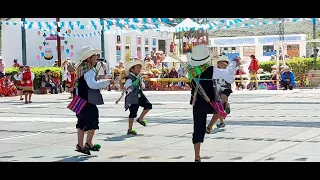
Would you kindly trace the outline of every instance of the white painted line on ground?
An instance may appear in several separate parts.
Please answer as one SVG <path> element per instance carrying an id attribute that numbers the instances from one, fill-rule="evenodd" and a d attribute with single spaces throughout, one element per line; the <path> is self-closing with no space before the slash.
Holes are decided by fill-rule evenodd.
<path id="1" fill-rule="evenodd" d="M 4 138 L 1 138 L 0 141 L 2 141 L 14 139 L 19 138 L 32 136 L 39 135 L 45 132 L 50 131 L 59 131 L 63 130 L 72 129 L 72 127 L 67 127 L 65 128 L 60 128 L 45 130 L 42 131 L 37 133 L 28 133 L 17 135 Z"/>
<path id="2" fill-rule="evenodd" d="M 73 125 L 72 127 L 58 128 L 46 130 L 36 133 L 28 133 L 12 136 L 4 138 L 1 138 L 0 141 L 2 141 L 14 139 L 27 137 L 39 135 L 44 133 L 48 131 L 57 131 L 73 129 L 74 127 Z M 165 112 L 153 114 L 148 115 L 149 117 L 160 116 L 166 114 L 168 114 L 182 112 L 181 110 L 179 111 L 175 111 Z M 73 120 L 73 122 L 76 122 L 76 118 L 68 118 Z M 122 118 L 116 118 L 118 119 L 113 121 L 118 121 L 124 119 Z M 107 123 L 112 121 L 107 121 L 109 122 L 103 122 L 99 124 L 102 124 Z M 21 119 L 17 120 L 14 121 L 21 121 Z M 41 121 L 44 122 L 49 122 L 47 121 Z M 54 119 L 53 117 L 52 119 Z M 27 121 L 26 119 L 25 121 Z M 60 120 L 59 122 L 61 122 Z M 30 120 L 29 121 L 30 123 Z"/>

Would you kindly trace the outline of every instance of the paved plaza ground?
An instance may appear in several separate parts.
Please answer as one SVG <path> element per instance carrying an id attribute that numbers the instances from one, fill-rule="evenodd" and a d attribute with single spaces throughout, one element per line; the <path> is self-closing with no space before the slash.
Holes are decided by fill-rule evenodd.
<path id="1" fill-rule="evenodd" d="M 135 123 L 134 125 L 139 135 L 135 137 L 126 136 L 127 128 L 127 120 L 128 112 L 124 112 L 123 103 L 116 105 L 115 101 L 119 96 L 120 92 L 102 92 L 106 103 L 100 107 L 100 128 L 95 137 L 95 143 L 101 144 L 102 148 L 100 152 L 92 152 L 92 156 L 86 156 L 74 151 L 77 140 L 75 125 L 76 121 L 75 114 L 66 108 L 69 102 L 68 94 L 50 95 L 34 95 L 32 104 L 25 105 L 16 98 L 0 98 L 0 161 L 34 161 L 38 162 L 47 161 L 76 162 L 99 161 L 171 161 L 176 162 L 193 161 L 193 146 L 191 141 L 192 127 L 192 112 L 189 104 L 190 92 L 146 92 L 146 95 L 153 104 L 153 109 L 148 116 L 148 127 L 143 127 Z M 226 121 L 226 127 L 222 129 L 215 129 L 212 134 L 207 135 L 202 149 L 202 161 L 265 161 L 269 162 L 282 161 L 320 161 L 320 90 L 267 91 L 260 90 L 258 91 L 246 91 L 233 93 L 230 98 L 232 112 Z"/>

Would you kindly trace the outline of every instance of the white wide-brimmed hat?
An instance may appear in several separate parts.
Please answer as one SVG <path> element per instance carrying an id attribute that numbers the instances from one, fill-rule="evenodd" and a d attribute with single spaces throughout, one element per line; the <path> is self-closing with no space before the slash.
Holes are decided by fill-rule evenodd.
<path id="1" fill-rule="evenodd" d="M 84 46 L 79 50 L 78 57 L 78 62 L 76 63 L 76 67 L 78 67 L 82 62 L 95 54 L 97 54 L 103 51 L 93 49 L 93 47 L 91 46 Z"/>
<path id="2" fill-rule="evenodd" d="M 140 60 L 132 60 L 128 62 L 125 62 L 124 67 L 125 65 L 125 74 L 128 76 L 130 74 L 130 70 L 133 66 L 137 65 L 141 65 L 143 69 L 144 67 L 145 69 L 145 65 L 144 61 Z"/>
<path id="3" fill-rule="evenodd" d="M 222 55 L 218 57 L 217 62 L 217 63 L 220 62 L 225 62 L 229 63 L 229 59 L 228 56 Z"/>
<path id="4" fill-rule="evenodd" d="M 188 63 L 192 66 L 199 66 L 204 64 L 208 62 L 212 59 L 213 55 L 205 45 L 199 45 L 197 46 L 196 46 L 192 49 L 192 53 L 189 53 L 187 57 L 188 57 Z"/>

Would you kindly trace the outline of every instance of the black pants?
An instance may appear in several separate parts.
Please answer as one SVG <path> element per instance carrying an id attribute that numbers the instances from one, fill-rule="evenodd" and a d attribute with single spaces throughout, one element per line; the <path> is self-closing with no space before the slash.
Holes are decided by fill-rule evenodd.
<path id="1" fill-rule="evenodd" d="M 197 104 L 197 101 L 195 105 L 193 108 L 193 119 L 194 123 L 193 130 L 194 131 L 193 134 L 192 140 L 193 144 L 199 143 L 203 143 L 206 131 L 206 127 L 207 117 L 208 114 L 216 114 L 215 110 L 214 109 L 209 103 L 205 102 Z"/>
<path id="2" fill-rule="evenodd" d="M 129 108 L 130 114 L 129 113 L 129 118 L 136 118 L 137 116 L 137 114 L 139 107 L 143 107 L 145 111 L 146 110 L 150 110 L 152 109 L 152 105 L 148 100 L 142 92 L 140 99 L 139 97 L 139 104 L 131 104 Z"/>
<path id="3" fill-rule="evenodd" d="M 58 94 L 57 87 L 55 84 L 51 83 L 46 83 L 45 87 L 46 87 L 50 88 L 50 93 L 53 94 L 53 93 Z"/>
<path id="4" fill-rule="evenodd" d="M 289 88 L 291 90 L 293 90 L 293 85 L 291 85 L 287 82 L 283 81 L 281 81 L 281 85 L 285 88 L 283 89 L 286 90 Z"/>

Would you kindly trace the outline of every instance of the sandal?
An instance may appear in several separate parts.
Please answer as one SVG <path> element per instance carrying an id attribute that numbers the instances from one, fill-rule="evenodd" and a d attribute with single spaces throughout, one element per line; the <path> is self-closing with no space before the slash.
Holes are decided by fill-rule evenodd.
<path id="1" fill-rule="evenodd" d="M 136 130 L 132 129 L 131 132 L 128 128 L 127 135 L 137 135 L 137 134 Z"/>
<path id="2" fill-rule="evenodd" d="M 24 100 L 24 98 L 20 98 L 20 100 Z"/>
<path id="3" fill-rule="evenodd" d="M 141 125 L 145 127 L 147 126 L 147 120 L 143 120 L 142 123 L 138 117 L 136 121 Z"/>
<path id="4" fill-rule="evenodd" d="M 200 158 L 199 160 L 195 159 L 195 162 L 201 162 Z"/>
<path id="5" fill-rule="evenodd" d="M 225 127 L 225 123 L 224 122 L 216 125 L 218 128 L 224 128 Z"/>
<path id="6" fill-rule="evenodd" d="M 76 151 L 87 155 L 91 155 L 90 150 L 86 148 L 82 148 L 77 144 L 75 152 Z"/>
<path id="7" fill-rule="evenodd" d="M 29 103 L 32 103 L 32 101 L 29 101 Z"/>
<path id="8" fill-rule="evenodd" d="M 206 129 L 206 133 L 208 134 L 212 134 L 211 133 L 212 128 L 208 127 Z"/>
<path id="9" fill-rule="evenodd" d="M 25 100 L 25 104 L 28 104 L 30 102 L 26 101 Z"/>
<path id="10" fill-rule="evenodd" d="M 85 148 L 91 151 L 100 151 L 98 150 L 102 147 L 98 144 L 96 144 L 91 147 L 90 146 L 88 143 L 85 143 Z"/>

